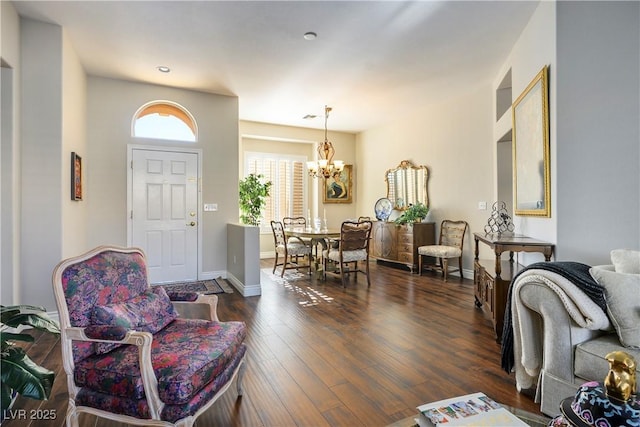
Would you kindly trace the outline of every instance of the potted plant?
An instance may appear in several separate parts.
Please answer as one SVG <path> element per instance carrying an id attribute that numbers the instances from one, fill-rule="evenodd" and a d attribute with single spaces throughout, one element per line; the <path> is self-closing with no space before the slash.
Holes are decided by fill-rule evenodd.
<path id="1" fill-rule="evenodd" d="M 418 202 L 414 204 L 409 206 L 403 213 L 403 214 L 394 220 L 395 224 L 401 225 L 409 223 L 420 222 L 428 215 L 429 209 L 425 204 Z"/>
<path id="2" fill-rule="evenodd" d="M 240 219 L 243 224 L 258 226 L 262 210 L 266 204 L 266 198 L 268 197 L 272 182 L 264 180 L 264 175 L 249 174 L 245 179 L 239 181 L 239 199 L 241 214 Z"/>
<path id="3" fill-rule="evenodd" d="M 27 305 L 17 305 L 13 306 L 0 306 L 1 372 L 0 391 L 3 418 L 9 408 L 16 393 L 38 400 L 46 400 L 50 395 L 55 376 L 54 372 L 38 365 L 29 358 L 24 349 L 16 345 L 16 342 L 33 342 L 34 338 L 28 334 L 8 330 L 7 328 L 16 328 L 23 325 L 30 326 L 40 330 L 56 333 L 60 333 L 59 325 L 47 316 L 45 308 Z"/>

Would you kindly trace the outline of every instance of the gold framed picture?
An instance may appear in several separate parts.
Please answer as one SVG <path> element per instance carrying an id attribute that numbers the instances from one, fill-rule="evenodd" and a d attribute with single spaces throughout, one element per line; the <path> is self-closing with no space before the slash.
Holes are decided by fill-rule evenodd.
<path id="1" fill-rule="evenodd" d="M 323 203 L 351 203 L 353 190 L 352 181 L 352 165 L 344 165 L 344 169 L 340 172 L 333 172 L 329 178 L 323 180 Z"/>

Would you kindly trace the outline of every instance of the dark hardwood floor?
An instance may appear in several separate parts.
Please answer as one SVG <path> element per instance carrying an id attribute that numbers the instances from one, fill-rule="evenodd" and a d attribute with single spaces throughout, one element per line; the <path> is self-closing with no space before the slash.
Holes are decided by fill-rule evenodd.
<path id="1" fill-rule="evenodd" d="M 365 277 L 361 275 L 344 290 L 338 280 L 318 281 L 302 273 L 296 281 L 271 275 L 272 260 L 262 260 L 262 296 L 243 298 L 238 292 L 220 295 L 218 310 L 221 320 L 244 320 L 248 326 L 248 352 L 243 397 L 238 400 L 234 386 L 206 413 L 198 419 L 197 426 L 242 426 L 384 426 L 416 414 L 415 407 L 421 404 L 458 395 L 481 391 L 499 402 L 536 413 L 539 409 L 530 397 L 516 392 L 513 376 L 499 369 L 500 348 L 496 341 L 490 322 L 474 304 L 472 281 L 452 277 L 447 284 L 431 272 L 420 276 L 387 265 L 371 263 L 371 288 L 367 289 Z M 57 372 L 51 399 L 43 402 L 19 398 L 16 408 L 26 409 L 26 419 L 14 419 L 3 422 L 2 427 L 29 426 L 62 427 L 66 411 L 67 389 L 57 336 L 33 332 L 39 339 L 28 349 L 32 358 Z M 114 422 L 83 415 L 80 425 L 105 427 L 122 426 Z M 46 414 L 55 420 L 32 419 Z"/>

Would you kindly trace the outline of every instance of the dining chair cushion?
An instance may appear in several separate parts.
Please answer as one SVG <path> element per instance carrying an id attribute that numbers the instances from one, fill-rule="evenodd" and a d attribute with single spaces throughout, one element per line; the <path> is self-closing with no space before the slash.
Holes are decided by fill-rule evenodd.
<path id="1" fill-rule="evenodd" d="M 356 249 L 358 250 L 343 251 L 343 262 L 363 261 L 367 259 L 367 251 L 364 249 Z M 340 262 L 340 252 L 336 249 L 330 248 L 327 252 L 327 250 L 323 251 L 323 256 L 325 256 L 329 259 L 336 262 Z"/>
<path id="2" fill-rule="evenodd" d="M 141 294 L 133 298 L 123 302 L 105 305 L 98 305 L 94 306 L 91 318 L 91 325 L 120 326 L 130 330 L 156 333 L 178 317 L 177 313 L 164 288 L 159 286 L 149 288 Z M 95 350 L 98 355 L 111 351 L 121 344 L 96 343 Z"/>
<path id="3" fill-rule="evenodd" d="M 441 245 L 429 245 L 427 246 L 422 246 L 418 248 L 418 252 L 420 255 L 436 257 L 441 258 L 456 258 L 462 256 L 462 249 L 458 247 L 449 246 Z"/>
<path id="4" fill-rule="evenodd" d="M 286 244 L 286 252 L 290 255 L 305 255 L 310 254 L 311 250 L 310 246 L 300 243 L 290 243 L 290 242 Z M 276 251 L 281 254 L 285 254 L 285 246 L 281 244 L 276 246 Z"/>
<path id="5" fill-rule="evenodd" d="M 163 329 L 154 334 L 151 350 L 152 365 L 158 381 L 159 398 L 166 404 L 180 405 L 189 402 L 213 378 L 218 377 L 238 354 L 245 351 L 240 348 L 246 336 L 246 327 L 244 322 L 222 322 L 178 318 Z M 93 355 L 79 362 L 74 369 L 74 379 L 78 387 L 86 387 L 98 393 L 139 400 L 145 398 L 138 359 L 138 347 L 130 345 L 124 345 L 106 354 Z M 186 336 L 191 337 L 187 340 L 181 338 Z"/>

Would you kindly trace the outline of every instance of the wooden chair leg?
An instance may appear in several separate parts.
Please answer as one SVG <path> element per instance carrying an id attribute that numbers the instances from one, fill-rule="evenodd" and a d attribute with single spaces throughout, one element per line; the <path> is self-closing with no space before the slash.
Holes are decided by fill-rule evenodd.
<path id="1" fill-rule="evenodd" d="M 369 267 L 369 263 L 368 259 L 366 260 L 365 261 L 366 265 L 365 267 L 367 282 L 368 287 L 370 287 L 370 282 Z"/>
<path id="2" fill-rule="evenodd" d="M 444 281 L 447 282 L 448 268 L 448 259 L 446 258 L 442 258 L 443 270 L 444 277 Z"/>
<path id="3" fill-rule="evenodd" d="M 462 262 L 462 257 L 460 257 L 459 260 L 459 268 L 460 280 L 463 281 L 463 277 Z"/>
<path id="4" fill-rule="evenodd" d="M 326 280 L 327 263 L 327 259 L 328 257 L 323 256 L 322 262 L 323 266 L 323 271 L 322 269 L 323 276 L 323 280 Z"/>
<path id="5" fill-rule="evenodd" d="M 419 254 L 418 255 L 418 272 L 420 276 L 422 276 L 423 264 L 423 256 Z"/>
<path id="6" fill-rule="evenodd" d="M 276 252 L 275 256 L 275 260 L 273 269 L 272 274 L 275 274 L 275 271 L 277 267 L 278 263 L 278 252 Z"/>
<path id="7" fill-rule="evenodd" d="M 346 282 L 347 278 L 345 272 L 345 263 L 344 265 L 342 261 L 340 261 L 340 271 L 343 288 L 346 288 Z"/>

